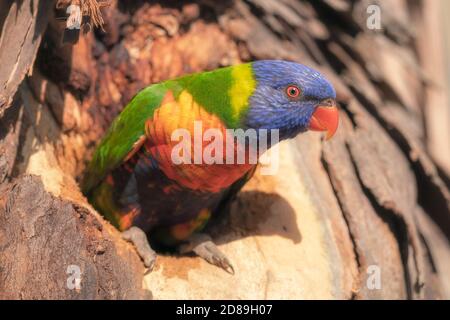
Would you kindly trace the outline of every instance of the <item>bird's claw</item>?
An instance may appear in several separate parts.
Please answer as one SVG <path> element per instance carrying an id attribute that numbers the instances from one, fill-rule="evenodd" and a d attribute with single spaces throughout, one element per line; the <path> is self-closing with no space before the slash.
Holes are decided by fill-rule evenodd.
<path id="1" fill-rule="evenodd" d="M 227 257 L 224 255 L 212 241 L 206 241 L 196 246 L 192 251 L 210 263 L 219 267 L 231 274 L 234 274 L 234 269 Z"/>
<path id="2" fill-rule="evenodd" d="M 135 247 L 138 254 L 143 261 L 144 265 L 147 269 L 145 273 L 146 274 L 150 273 L 153 269 L 156 261 L 156 253 L 151 247 L 148 242 L 147 237 L 144 231 L 137 227 L 132 227 L 122 233 L 122 238 L 127 241 L 131 242 Z"/>
<path id="3" fill-rule="evenodd" d="M 190 252 L 194 252 L 194 253 L 208 262 L 221 268 L 225 271 L 229 273 L 234 275 L 234 269 L 228 258 L 220 251 L 218 247 L 214 244 L 209 236 L 202 234 L 197 234 L 192 236 L 187 244 L 180 246 L 180 252 L 183 253 Z"/>

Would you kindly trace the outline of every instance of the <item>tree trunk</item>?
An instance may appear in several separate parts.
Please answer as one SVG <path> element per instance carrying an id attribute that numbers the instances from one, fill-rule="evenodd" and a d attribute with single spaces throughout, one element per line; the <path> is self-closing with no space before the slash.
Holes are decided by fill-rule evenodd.
<path id="1" fill-rule="evenodd" d="M 449 99 L 444 60 L 444 29 L 439 28 L 441 1 L 381 1 L 381 29 L 372 30 L 368 23 L 373 1 L 330 0 L 300 1 L 295 0 L 175 1 L 112 1 L 98 13 L 99 1 L 9 1 L 0 3 L 0 258 L 0 298 L 99 299 L 193 298 L 232 299 L 385 299 L 450 298 L 450 215 L 448 121 L 432 112 L 448 112 Z M 144 268 L 132 246 L 121 239 L 119 233 L 92 208 L 79 190 L 78 183 L 97 143 L 113 119 L 137 91 L 150 84 L 185 74 L 258 59 L 281 59 L 298 61 L 321 70 L 334 83 L 341 108 L 341 123 L 337 135 L 330 141 L 322 141 L 318 134 L 307 133 L 280 145 L 279 172 L 274 176 L 256 175 L 242 190 L 226 215 L 212 222 L 209 231 L 233 264 L 236 275 L 230 275 L 196 257 L 160 254 L 153 272 L 144 277 Z M 77 44 L 63 44 L 65 21 L 60 19 L 69 4 L 82 5 L 83 23 Z"/>

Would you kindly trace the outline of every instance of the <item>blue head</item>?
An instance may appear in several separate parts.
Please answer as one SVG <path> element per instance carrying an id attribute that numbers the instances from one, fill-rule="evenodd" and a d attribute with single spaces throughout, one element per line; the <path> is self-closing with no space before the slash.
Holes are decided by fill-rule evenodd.
<path id="1" fill-rule="evenodd" d="M 279 129 L 280 139 L 292 138 L 301 132 L 311 129 L 326 131 L 330 129 L 326 115 L 319 123 L 313 116 L 319 107 L 327 107 L 330 111 L 333 107 L 337 116 L 337 110 L 335 106 L 336 93 L 332 85 L 317 71 L 301 64 L 292 62 L 273 60 L 263 60 L 252 63 L 254 76 L 257 82 L 257 86 L 249 101 L 249 108 L 244 122 L 247 128 L 262 129 Z M 334 130 L 338 127 L 336 122 Z"/>

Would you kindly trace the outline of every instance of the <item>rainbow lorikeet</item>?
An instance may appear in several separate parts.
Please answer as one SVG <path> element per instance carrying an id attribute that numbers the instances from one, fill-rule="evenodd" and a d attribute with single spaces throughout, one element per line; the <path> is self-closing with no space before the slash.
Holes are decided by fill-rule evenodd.
<path id="1" fill-rule="evenodd" d="M 328 132 L 328 138 L 334 134 L 338 125 L 338 113 L 335 101 L 335 89 L 319 72 L 298 63 L 273 60 L 264 60 L 238 65 L 186 76 L 149 86 L 138 93 L 115 120 L 100 143 L 87 170 L 83 185 L 83 189 L 93 206 L 123 232 L 124 238 L 134 243 L 138 253 L 148 268 L 152 269 L 156 256 L 147 241 L 147 234 L 151 240 L 170 246 L 176 246 L 183 252 L 192 251 L 212 263 L 232 273 L 232 265 L 208 237 L 200 232 L 210 218 L 225 202 L 232 198 L 253 174 L 256 164 L 249 161 L 247 155 L 243 163 L 227 163 L 219 152 L 223 147 L 211 152 L 217 161 L 217 156 L 222 160 L 209 163 L 194 160 L 195 151 L 191 153 L 200 143 L 200 151 L 206 150 L 212 141 L 196 140 L 194 132 L 195 123 L 201 122 L 203 130 L 215 129 L 227 136 L 229 129 L 256 130 L 276 130 L 280 140 L 291 138 L 309 129 Z M 189 144 L 184 158 L 192 159 L 190 163 L 174 161 L 173 150 L 179 141 L 172 137 L 179 128 L 192 135 L 187 137 Z M 233 140 L 232 149 L 235 153 L 240 142 Z"/>

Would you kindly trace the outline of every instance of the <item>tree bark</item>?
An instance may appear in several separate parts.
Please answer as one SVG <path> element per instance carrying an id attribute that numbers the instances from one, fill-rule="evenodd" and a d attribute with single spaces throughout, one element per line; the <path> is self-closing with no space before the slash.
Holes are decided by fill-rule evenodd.
<path id="1" fill-rule="evenodd" d="M 428 113 L 436 101 L 449 101 L 442 74 L 432 71 L 444 69 L 444 59 L 432 61 L 437 40 L 411 28 L 410 21 L 432 32 L 439 32 L 432 18 L 439 19 L 439 6 L 431 7 L 423 0 L 380 1 L 382 30 L 369 30 L 367 8 L 373 1 L 328 0 L 312 1 L 283 0 L 185 1 L 111 1 L 101 11 L 104 27 L 80 35 L 77 44 L 62 44 L 65 22 L 59 18 L 71 2 L 81 4 L 85 1 L 22 1 L 4 1 L 0 6 L 0 221 L 0 299 L 136 299 L 225 298 L 284 299 L 450 299 L 450 249 L 450 199 L 447 154 L 435 146 L 449 141 L 448 130 L 439 141 L 431 121 L 442 121 Z M 256 175 L 240 193 L 227 214 L 212 221 L 209 231 L 233 264 L 236 274 L 232 276 L 196 257 L 160 254 L 154 271 L 145 276 L 143 266 L 132 246 L 121 239 L 120 234 L 93 209 L 79 190 L 78 183 L 97 143 L 113 119 L 134 95 L 147 85 L 185 74 L 258 59 L 282 59 L 298 61 L 321 70 L 334 83 L 341 108 L 341 123 L 337 135 L 329 142 L 321 140 L 318 134 L 307 133 L 280 145 L 279 172 L 274 176 Z M 92 30 L 89 19 L 83 19 L 83 31 Z M 79 268 L 79 283 L 74 282 L 73 268 Z"/>

